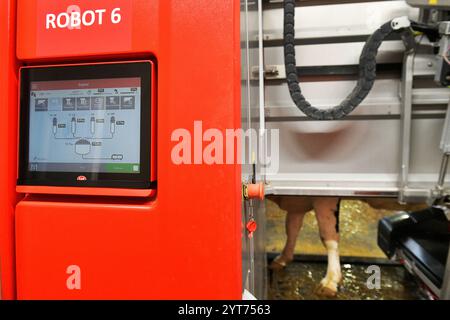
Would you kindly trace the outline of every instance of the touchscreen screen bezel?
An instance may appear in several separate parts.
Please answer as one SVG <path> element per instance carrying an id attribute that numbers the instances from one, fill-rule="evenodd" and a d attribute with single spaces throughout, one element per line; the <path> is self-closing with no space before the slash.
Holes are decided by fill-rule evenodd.
<path id="1" fill-rule="evenodd" d="M 116 188 L 151 189 L 153 184 L 150 178 L 151 140 L 151 115 L 152 101 L 151 97 L 152 79 L 152 63 L 147 62 L 114 63 L 41 67 L 23 67 L 20 72 L 20 109 L 19 158 L 18 185 L 33 186 L 89 187 Z M 105 79 L 113 79 L 116 78 L 141 78 L 141 84 L 140 157 L 140 173 L 75 172 L 30 171 L 29 156 L 30 105 L 31 83 L 42 81 L 59 81 Z"/>

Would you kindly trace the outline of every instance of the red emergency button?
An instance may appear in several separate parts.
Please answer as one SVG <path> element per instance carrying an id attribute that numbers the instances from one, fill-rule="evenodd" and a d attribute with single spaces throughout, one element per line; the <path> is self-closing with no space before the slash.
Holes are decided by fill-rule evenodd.
<path id="1" fill-rule="evenodd" d="M 257 229 L 257 224 L 255 220 L 251 220 L 247 223 L 246 228 L 249 234 L 248 235 L 249 238 L 252 238 L 254 233 Z"/>
<path id="2" fill-rule="evenodd" d="M 246 227 L 248 231 L 248 232 L 252 233 L 256 231 L 257 227 L 257 224 L 255 220 L 252 220 L 247 223 Z"/>

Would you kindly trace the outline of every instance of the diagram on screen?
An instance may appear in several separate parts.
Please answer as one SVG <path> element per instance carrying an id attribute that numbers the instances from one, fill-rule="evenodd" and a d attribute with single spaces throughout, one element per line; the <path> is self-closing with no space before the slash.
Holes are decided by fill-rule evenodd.
<path id="1" fill-rule="evenodd" d="M 80 129 L 78 123 L 85 124 L 85 118 L 78 119 L 72 116 L 69 127 L 68 125 L 59 123 L 58 118 L 54 117 L 52 121 L 52 130 L 55 140 L 72 140 L 76 141 L 74 147 L 75 154 L 80 155 L 85 160 L 112 160 L 117 161 L 123 159 L 123 154 L 112 154 L 111 157 L 97 157 L 93 156 L 89 157 L 89 154 L 91 154 L 93 142 L 87 139 L 100 140 L 113 140 L 116 132 L 116 116 L 111 116 L 108 121 L 109 127 L 109 131 L 106 135 L 101 131 L 98 136 L 96 130 L 98 125 L 97 120 L 100 124 L 105 122 L 104 119 L 97 119 L 95 116 L 90 117 L 89 125 L 91 137 L 82 138 L 81 136 L 78 136 L 77 128 Z M 67 138 L 58 136 L 58 131 L 63 131 L 57 128 L 70 128 L 71 137 Z"/>
<path id="2" fill-rule="evenodd" d="M 37 90 L 30 92 L 30 131 L 29 156 L 30 170 L 71 171 L 81 172 L 92 171 L 106 172 L 135 173 L 140 171 L 141 96 L 140 79 L 135 78 L 119 79 L 66 81 L 33 84 Z"/>

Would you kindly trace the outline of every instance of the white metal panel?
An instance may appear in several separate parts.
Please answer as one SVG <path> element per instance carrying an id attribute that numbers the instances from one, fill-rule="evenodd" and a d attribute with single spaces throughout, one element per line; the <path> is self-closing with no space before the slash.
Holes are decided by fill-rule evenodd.
<path id="1" fill-rule="evenodd" d="M 412 19 L 417 19 L 418 15 L 418 9 L 410 7 L 403 1 L 380 1 L 376 2 L 351 4 L 343 4 L 320 6 L 300 7 L 296 8 L 296 37 L 304 39 L 309 38 L 329 37 L 371 34 L 381 25 L 395 17 L 404 16 L 408 16 Z M 273 9 L 264 11 L 264 32 L 267 39 L 282 39 L 283 21 L 283 9 Z"/>
<path id="2" fill-rule="evenodd" d="M 301 83 L 302 92 L 311 104 L 318 107 L 328 108 L 336 105 L 342 101 L 351 91 L 355 85 L 356 81 L 328 81 L 324 82 L 307 82 Z M 375 108 L 383 106 L 399 107 L 399 80 L 380 80 L 375 82 L 374 88 L 367 98 L 363 101 L 364 106 L 355 110 L 354 114 L 361 114 L 366 107 Z M 285 108 L 298 115 L 304 115 L 295 105 L 290 96 L 288 86 L 283 82 L 275 85 L 266 86 L 266 105 L 269 109 L 272 115 L 276 115 L 271 111 L 275 108 Z"/>
<path id="3" fill-rule="evenodd" d="M 400 81 L 393 79 L 385 79 L 376 81 L 370 94 L 352 114 L 352 116 L 371 115 L 399 115 L 401 106 L 400 91 Z M 301 84 L 302 90 L 305 96 L 311 104 L 319 108 L 328 108 L 336 105 L 346 97 L 351 91 L 355 85 L 355 81 L 338 81 L 330 82 L 307 82 Z M 266 117 L 298 117 L 304 115 L 295 105 L 290 97 L 288 89 L 285 83 L 278 83 L 266 87 Z M 446 88 L 430 88 L 428 89 L 418 88 L 413 90 L 413 95 L 412 100 L 414 105 L 446 105 L 450 97 L 450 91 Z M 426 107 L 429 109 L 428 113 L 435 113 L 433 107 Z M 437 113 L 442 114 L 442 108 L 437 108 Z"/>
<path id="4" fill-rule="evenodd" d="M 371 120 L 369 121 L 339 121 L 335 123 L 318 122 L 280 122 L 270 123 L 269 127 L 280 129 L 280 162 L 279 173 L 266 177 L 271 183 L 272 191 L 278 194 L 313 194 L 317 195 L 334 194 L 351 196 L 356 195 L 366 195 L 371 192 L 398 192 L 398 187 L 400 152 L 401 148 L 400 139 L 399 120 Z M 437 181 L 441 155 L 439 148 L 439 140 L 443 124 L 443 119 L 418 119 L 413 121 L 412 144 L 411 150 L 412 154 L 410 182 L 410 187 L 431 188 Z M 315 131 L 321 127 L 333 126 L 333 130 Z"/>
<path id="5" fill-rule="evenodd" d="M 325 65 L 329 66 L 342 65 L 354 65 L 359 63 L 359 59 L 364 43 L 362 42 L 354 42 L 352 43 L 342 43 L 320 44 L 296 46 L 296 54 L 297 66 L 318 66 Z M 401 62 L 403 57 L 404 47 L 402 41 L 387 41 L 381 45 L 377 59 L 378 63 Z M 283 47 L 265 47 L 265 61 L 266 65 L 284 65 Z"/>

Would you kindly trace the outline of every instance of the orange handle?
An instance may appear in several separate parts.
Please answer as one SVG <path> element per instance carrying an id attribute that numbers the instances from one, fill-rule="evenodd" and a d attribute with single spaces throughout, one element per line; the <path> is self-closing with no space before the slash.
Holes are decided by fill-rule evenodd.
<path id="1" fill-rule="evenodd" d="M 247 187 L 247 195 L 248 199 L 257 199 L 264 200 L 264 185 L 263 183 L 259 183 L 257 184 L 248 184 Z"/>

